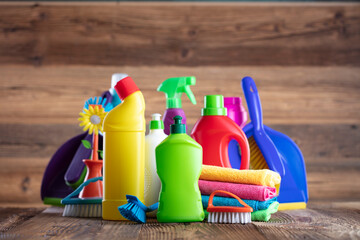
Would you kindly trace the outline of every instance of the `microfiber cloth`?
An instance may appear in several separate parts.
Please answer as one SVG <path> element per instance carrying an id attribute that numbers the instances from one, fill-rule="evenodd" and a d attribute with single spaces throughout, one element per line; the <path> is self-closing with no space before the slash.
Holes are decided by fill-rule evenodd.
<path id="1" fill-rule="evenodd" d="M 277 212 L 279 204 L 278 202 L 273 202 L 269 207 L 269 208 L 265 210 L 261 210 L 257 211 L 251 213 L 251 220 L 254 221 L 262 221 L 266 222 L 270 220 L 271 216 L 273 213 Z M 205 215 L 205 219 L 206 218 L 208 217 L 208 213 L 205 209 L 204 211 Z"/>
<path id="2" fill-rule="evenodd" d="M 205 195 L 209 195 L 213 192 L 217 190 L 222 190 L 230 192 L 242 199 L 254 200 L 261 201 L 265 201 L 275 197 L 276 195 L 276 188 L 256 185 L 241 184 L 235 183 L 222 182 L 212 181 L 199 180 L 198 183 L 201 194 Z M 219 193 L 218 196 L 230 197 L 225 194 Z"/>
<path id="3" fill-rule="evenodd" d="M 256 211 L 251 213 L 251 220 L 254 221 L 264 221 L 266 222 L 270 220 L 271 216 L 271 214 L 278 212 L 279 202 L 273 202 L 267 209 L 263 210 Z"/>
<path id="4" fill-rule="evenodd" d="M 241 207 L 244 206 L 240 204 L 239 201 L 234 198 L 230 197 L 226 197 L 214 196 L 213 201 L 213 205 L 216 206 L 230 206 Z M 246 204 L 253 208 L 253 211 L 263 210 L 269 208 L 270 204 L 277 201 L 276 197 L 266 201 L 247 200 L 242 199 Z M 205 209 L 208 207 L 209 195 L 201 195 L 202 199 L 202 204 Z"/>
<path id="5" fill-rule="evenodd" d="M 280 185 L 281 178 L 279 174 L 273 171 L 267 169 L 257 170 L 240 170 L 229 168 L 221 167 L 206 165 L 202 165 L 202 171 L 200 177 L 200 179 L 204 180 L 215 181 L 228 182 L 245 184 L 262 185 L 262 186 L 277 187 Z"/>

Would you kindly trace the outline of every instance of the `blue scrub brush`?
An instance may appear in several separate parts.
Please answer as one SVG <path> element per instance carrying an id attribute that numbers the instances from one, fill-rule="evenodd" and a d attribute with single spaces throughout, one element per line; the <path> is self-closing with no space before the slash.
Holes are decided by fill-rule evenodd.
<path id="1" fill-rule="evenodd" d="M 143 204 L 136 196 L 130 195 L 126 195 L 126 196 L 128 203 L 124 205 L 118 207 L 118 209 L 121 215 L 125 218 L 131 221 L 133 221 L 139 223 L 146 223 L 146 212 L 149 212 L 153 211 L 157 209 L 159 204 L 158 202 L 148 207 Z"/>

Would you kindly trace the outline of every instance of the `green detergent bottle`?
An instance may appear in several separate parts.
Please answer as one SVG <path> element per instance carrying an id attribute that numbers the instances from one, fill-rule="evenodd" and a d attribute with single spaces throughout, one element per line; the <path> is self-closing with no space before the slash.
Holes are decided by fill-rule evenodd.
<path id="1" fill-rule="evenodd" d="M 202 146 L 186 134 L 186 125 L 181 123 L 183 117 L 179 116 L 174 116 L 175 123 L 170 127 L 170 135 L 161 143 L 156 147 L 156 160 L 157 172 L 161 181 L 161 189 L 159 199 L 159 206 L 157 216 L 158 222 L 195 222 L 204 220 L 204 215 L 200 191 L 197 183 L 201 173 L 202 163 Z"/>

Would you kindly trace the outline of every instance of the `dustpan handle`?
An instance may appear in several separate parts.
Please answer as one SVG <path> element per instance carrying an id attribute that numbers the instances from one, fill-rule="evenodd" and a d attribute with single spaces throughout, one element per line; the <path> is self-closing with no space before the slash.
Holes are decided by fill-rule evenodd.
<path id="1" fill-rule="evenodd" d="M 244 77 L 242 80 L 242 86 L 248 107 L 250 118 L 252 122 L 254 127 L 257 129 L 262 129 L 263 127 L 263 120 L 261 103 L 256 85 L 254 81 L 251 77 Z"/>

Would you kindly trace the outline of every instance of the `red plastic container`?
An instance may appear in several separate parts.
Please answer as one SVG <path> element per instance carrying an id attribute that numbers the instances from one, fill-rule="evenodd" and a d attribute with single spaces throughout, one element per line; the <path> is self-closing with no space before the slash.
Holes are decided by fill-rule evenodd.
<path id="1" fill-rule="evenodd" d="M 203 148 L 203 164 L 207 165 L 211 165 L 231 168 L 230 161 L 228 155 L 228 150 L 229 142 L 234 138 L 239 144 L 241 152 L 241 160 L 240 169 L 249 169 L 249 164 L 250 154 L 249 145 L 246 136 L 239 126 L 232 120 L 226 116 L 226 108 L 224 108 L 224 99 L 222 95 L 207 95 L 204 99 L 205 108 L 202 109 L 202 116 L 195 125 L 191 133 L 191 137 L 197 141 Z"/>

